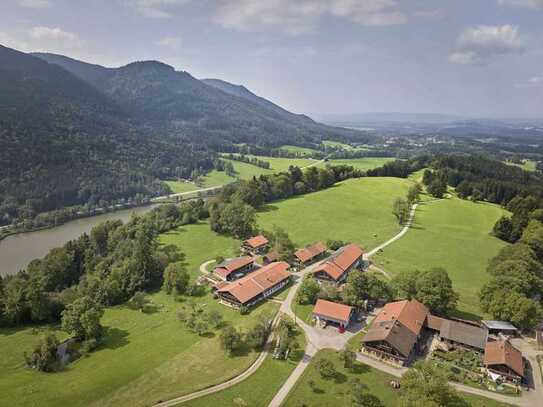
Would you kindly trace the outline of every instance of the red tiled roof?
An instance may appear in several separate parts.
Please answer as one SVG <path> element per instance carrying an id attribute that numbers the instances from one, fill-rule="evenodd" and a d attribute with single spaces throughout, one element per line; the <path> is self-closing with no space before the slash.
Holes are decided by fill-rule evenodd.
<path id="1" fill-rule="evenodd" d="M 327 274 L 336 281 L 340 279 L 343 274 L 359 259 L 362 257 L 363 253 L 362 249 L 358 246 L 354 244 L 349 244 L 339 249 L 331 256 L 316 268 L 313 272 L 323 272 Z"/>
<path id="2" fill-rule="evenodd" d="M 256 271 L 219 289 L 218 292 L 227 292 L 236 298 L 240 303 L 244 304 L 260 294 L 287 279 L 290 278 L 290 273 L 287 271 L 290 266 L 285 262 L 275 262 L 263 267 Z"/>
<path id="3" fill-rule="evenodd" d="M 508 341 L 495 341 L 486 343 L 484 358 L 484 364 L 488 366 L 497 365 L 505 365 L 511 369 L 520 376 L 524 378 L 524 366 L 522 353 L 517 349 Z"/>
<path id="4" fill-rule="evenodd" d="M 244 267 L 254 262 L 253 258 L 249 256 L 244 256 L 226 261 L 218 265 L 214 270 L 215 273 L 225 278 L 231 274 Z"/>
<path id="5" fill-rule="evenodd" d="M 253 248 L 258 248 L 265 245 L 269 242 L 263 235 L 259 235 L 254 237 L 253 237 L 245 241 L 246 244 Z"/>
<path id="6" fill-rule="evenodd" d="M 302 263 L 304 263 L 326 252 L 327 248 L 322 242 L 318 242 L 306 247 L 302 249 L 297 250 L 294 254 Z"/>
<path id="7" fill-rule="evenodd" d="M 266 261 L 271 262 L 269 263 L 274 262 L 278 260 L 280 256 L 279 252 L 275 250 L 271 250 L 273 251 L 268 252 L 264 257 Z"/>
<path id="8" fill-rule="evenodd" d="M 386 321 L 373 322 L 370 328 L 361 341 L 364 343 L 368 343 L 381 341 L 385 341 L 390 344 L 393 348 L 400 352 L 404 357 L 408 357 L 416 343 L 417 339 L 417 335 L 404 325 L 397 320 L 392 320 Z"/>
<path id="9" fill-rule="evenodd" d="M 320 299 L 318 299 L 315 306 L 313 310 L 313 314 L 316 314 L 331 318 L 336 320 L 345 322 L 345 323 L 349 322 L 350 316 L 352 312 L 353 308 L 350 306 L 329 301 Z"/>
<path id="10" fill-rule="evenodd" d="M 373 324 L 384 321 L 398 320 L 412 332 L 416 335 L 419 334 L 429 313 L 428 309 L 422 304 L 413 298 L 412 300 L 406 300 L 394 302 L 386 304 L 374 320 Z"/>

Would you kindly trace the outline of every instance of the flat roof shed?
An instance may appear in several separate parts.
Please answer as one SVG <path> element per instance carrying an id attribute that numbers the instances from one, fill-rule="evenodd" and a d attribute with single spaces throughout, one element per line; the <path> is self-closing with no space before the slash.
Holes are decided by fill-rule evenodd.
<path id="1" fill-rule="evenodd" d="M 480 322 L 482 323 L 482 325 L 486 327 L 489 331 L 493 331 L 508 332 L 515 333 L 519 330 L 516 327 L 509 322 L 505 321 L 488 320 L 484 320 Z"/>

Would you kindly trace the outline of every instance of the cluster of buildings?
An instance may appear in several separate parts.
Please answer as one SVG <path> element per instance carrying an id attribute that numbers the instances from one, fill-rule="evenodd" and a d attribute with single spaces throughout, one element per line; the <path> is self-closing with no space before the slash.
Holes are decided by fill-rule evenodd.
<path id="1" fill-rule="evenodd" d="M 472 350 L 483 354 L 483 364 L 489 375 L 495 377 L 500 377 L 511 383 L 520 383 L 525 375 L 525 363 L 520 351 L 515 348 L 505 336 L 515 333 L 516 329 L 510 324 L 497 321 L 485 321 L 480 325 L 442 318 L 432 315 L 424 305 L 415 300 L 404 300 L 386 304 L 371 323 L 366 334 L 362 340 L 362 347 L 364 351 L 380 358 L 404 365 L 413 360 L 425 347 L 429 337 L 437 336 L 443 349 L 447 350 L 460 348 Z"/>
<path id="2" fill-rule="evenodd" d="M 269 242 L 266 237 L 259 235 L 244 241 L 241 248 L 243 256 L 225 261 L 216 265 L 213 272 L 216 282 L 214 286 L 215 295 L 222 303 L 236 308 L 245 307 L 250 307 L 263 300 L 272 296 L 288 284 L 291 276 L 290 270 L 294 271 L 302 269 L 318 261 L 323 260 L 314 270 L 313 275 L 316 279 L 337 284 L 344 282 L 350 272 L 362 266 L 363 250 L 355 244 L 349 244 L 337 250 L 326 258 L 328 251 L 327 247 L 320 241 L 294 252 L 294 260 L 292 265 L 279 260 L 279 254 L 275 251 L 269 251 Z M 262 266 L 255 261 L 262 256 Z"/>

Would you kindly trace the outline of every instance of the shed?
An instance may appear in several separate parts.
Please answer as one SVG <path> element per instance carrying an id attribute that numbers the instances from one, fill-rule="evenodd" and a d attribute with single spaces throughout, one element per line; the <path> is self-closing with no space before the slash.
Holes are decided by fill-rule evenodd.
<path id="1" fill-rule="evenodd" d="M 449 342 L 455 344 L 465 347 L 471 348 L 478 351 L 484 351 L 488 334 L 485 329 L 475 326 L 450 320 L 442 320 L 440 331 L 440 338 Z"/>
<path id="2" fill-rule="evenodd" d="M 504 321 L 486 320 L 481 321 L 483 326 L 487 328 L 490 334 L 495 334 L 516 335 L 518 331 L 516 327 L 509 322 Z"/>
<path id="3" fill-rule="evenodd" d="M 320 299 L 318 299 L 315 306 L 313 310 L 313 314 L 317 320 L 323 320 L 337 324 L 344 328 L 348 326 L 352 318 L 354 310 L 353 307 L 346 305 Z"/>

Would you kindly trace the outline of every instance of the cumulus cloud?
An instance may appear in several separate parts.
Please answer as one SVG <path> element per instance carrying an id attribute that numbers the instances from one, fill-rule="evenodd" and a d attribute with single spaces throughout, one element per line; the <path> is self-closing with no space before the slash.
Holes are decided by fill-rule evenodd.
<path id="1" fill-rule="evenodd" d="M 180 47 L 182 43 L 182 40 L 180 36 L 171 36 L 167 37 L 164 37 L 158 40 L 155 44 L 160 46 L 175 49 L 181 48 Z"/>
<path id="2" fill-rule="evenodd" d="M 67 31 L 65 31 L 58 27 L 52 28 L 44 26 L 38 26 L 30 29 L 30 37 L 35 39 L 42 40 L 62 41 L 75 42 L 80 42 L 78 35 Z"/>
<path id="3" fill-rule="evenodd" d="M 501 5 L 532 8 L 535 9 L 539 8 L 543 8 L 543 0 L 498 0 L 498 3 Z"/>
<path id="4" fill-rule="evenodd" d="M 287 0 L 223 0 L 215 16 L 215 21 L 224 27 L 244 31 L 259 31 L 269 29 L 277 29 L 293 35 L 311 31 L 319 18 L 328 15 L 348 19 L 361 25 L 378 26 L 401 24 L 407 22 L 407 16 L 401 9 L 397 0 L 299 0 L 295 1 Z"/>
<path id="5" fill-rule="evenodd" d="M 191 0 L 135 0 L 130 2 L 136 7 L 137 12 L 143 16 L 151 18 L 172 18 L 172 9 L 176 7 L 185 4 Z"/>
<path id="6" fill-rule="evenodd" d="M 449 61 L 453 63 L 462 64 L 485 64 L 491 61 L 493 58 L 509 54 L 516 54 L 521 53 L 524 49 L 517 27 L 511 25 L 493 26 L 481 26 L 465 29 L 458 38 L 456 48 L 449 54 Z"/>
<path id="7" fill-rule="evenodd" d="M 47 8 L 51 6 L 51 2 L 48 0 L 17 0 L 17 2 L 21 7 L 38 9 Z"/>

